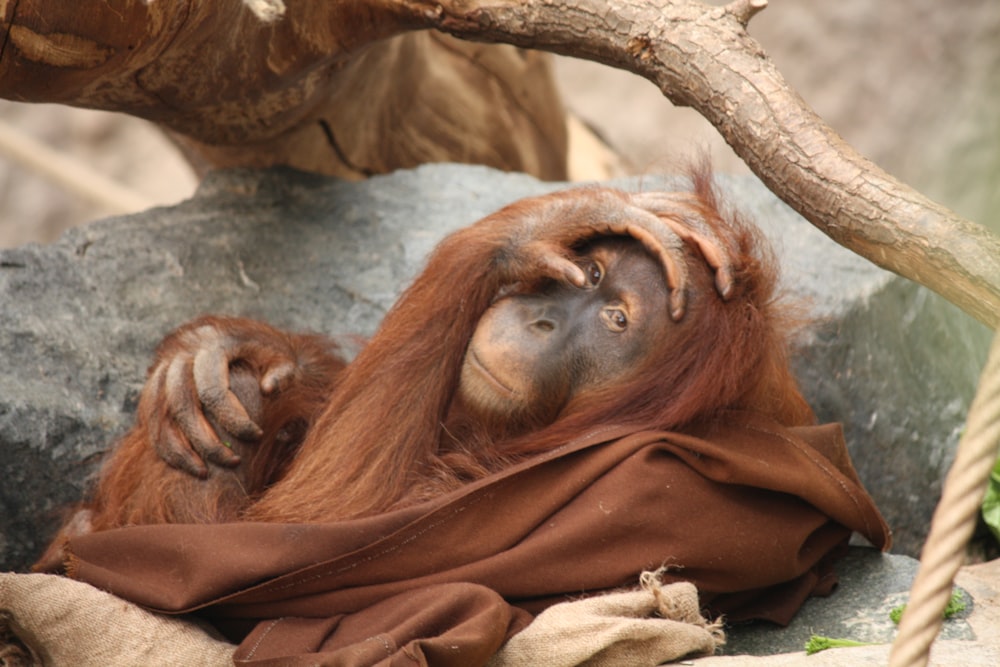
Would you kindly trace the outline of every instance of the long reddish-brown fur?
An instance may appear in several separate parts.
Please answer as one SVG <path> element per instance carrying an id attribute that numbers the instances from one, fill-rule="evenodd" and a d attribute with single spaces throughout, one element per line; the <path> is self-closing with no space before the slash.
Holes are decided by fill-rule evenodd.
<path id="1" fill-rule="evenodd" d="M 662 345 L 626 380 L 574 397 L 554 422 L 527 433 L 500 436 L 469 424 L 452 406 L 465 349 L 480 318 L 501 288 L 513 282 L 531 283 L 538 271 L 511 254 L 509 220 L 535 215 L 572 216 L 589 197 L 626 201 L 628 195 L 601 189 L 572 191 L 517 203 L 446 239 L 433 253 L 426 268 L 387 316 L 377 334 L 346 370 L 320 338 L 279 333 L 266 325 L 250 325 L 263 341 L 279 335 L 296 350 L 300 371 L 294 386 L 265 399 L 257 416 L 265 433 L 260 443 L 241 448 L 245 461 L 236 471 L 215 468 L 208 482 L 175 470 L 160 460 L 149 444 L 149 422 L 165 418 L 159 406 L 140 405 L 140 420 L 111 459 L 93 498 L 91 521 L 94 529 L 141 523 L 246 519 L 289 522 L 330 521 L 371 514 L 423 499 L 522 458 L 561 445 L 602 424 L 628 424 L 640 429 L 676 429 L 729 407 L 760 411 L 789 426 L 813 422 L 813 415 L 800 394 L 786 358 L 788 323 L 776 299 L 776 264 L 756 228 L 720 211 L 706 171 L 696 173 L 688 206 L 717 232 L 734 268 L 734 290 L 727 300 L 715 291 L 712 271 L 695 251 L 689 251 L 690 282 L 687 312 L 670 335 L 669 344 Z M 227 334 L 246 336 L 247 320 L 202 319 L 188 327 L 208 323 Z M 235 369 L 234 383 L 243 372 L 256 382 L 266 365 L 266 353 L 256 368 Z M 304 441 L 278 437 L 293 423 L 305 430 Z M 159 357 L 173 353 L 168 346 Z"/>
<path id="2" fill-rule="evenodd" d="M 135 425 L 120 443 L 102 470 L 91 502 L 89 522 L 93 530 L 149 523 L 198 523 L 237 520 L 242 510 L 285 472 L 306 432 L 322 409 L 337 377 L 346 365 L 337 355 L 335 346 L 320 336 L 286 334 L 266 325 L 248 320 L 238 320 L 241 335 L 262 341 L 254 357 L 256 369 L 240 364 L 231 368 L 231 383 L 251 415 L 262 426 L 263 434 L 258 442 L 243 442 L 236 437 L 220 433 L 244 459 L 237 469 L 209 466 L 209 479 L 202 479 L 168 465 L 151 446 L 151 430 L 157 422 L 167 419 L 164 405 L 150 404 L 150 394 L 145 391 L 141 398 Z M 295 382 L 260 405 L 255 387 L 264 370 L 273 359 L 272 346 L 279 342 L 295 358 L 299 370 Z M 177 342 L 184 332 L 208 325 L 224 332 L 233 330 L 234 320 L 215 317 L 203 317 L 186 324 L 165 340 L 157 350 L 151 369 L 177 352 Z"/>

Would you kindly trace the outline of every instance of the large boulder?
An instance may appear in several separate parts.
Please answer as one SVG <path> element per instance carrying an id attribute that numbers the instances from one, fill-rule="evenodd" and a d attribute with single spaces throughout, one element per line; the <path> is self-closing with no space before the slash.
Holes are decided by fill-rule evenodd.
<path id="1" fill-rule="evenodd" d="M 4 569 L 24 570 L 40 552 L 67 504 L 79 499 L 101 456 L 129 424 L 153 346 L 172 327 L 203 312 L 258 316 L 280 326 L 325 332 L 340 338 L 349 352 L 373 329 L 439 238 L 515 199 L 567 186 L 476 167 L 435 165 L 352 183 L 282 170 L 224 172 L 209 176 L 193 199 L 177 206 L 98 222 L 71 231 L 51 246 L 28 246 L 0 252 L 0 346 L 4 362 L 0 372 L 0 542 Z M 754 178 L 722 180 L 729 199 L 756 219 L 776 244 L 790 294 L 803 300 L 812 319 L 802 334 L 796 366 L 821 419 L 844 421 L 855 463 L 896 533 L 896 549 L 913 555 L 921 544 L 986 354 L 989 332 L 934 294 L 878 269 L 830 241 L 775 198 Z M 647 178 L 617 184 L 629 188 L 678 187 L 678 182 Z"/>

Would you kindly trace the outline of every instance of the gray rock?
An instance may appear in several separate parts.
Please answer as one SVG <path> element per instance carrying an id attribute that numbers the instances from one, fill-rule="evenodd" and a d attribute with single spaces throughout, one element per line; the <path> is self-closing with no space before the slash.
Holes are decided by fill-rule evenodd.
<path id="1" fill-rule="evenodd" d="M 762 621 L 727 628 L 727 641 L 722 653 L 728 655 L 768 655 L 800 651 L 813 635 L 877 644 L 892 643 L 898 626 L 891 620 L 890 612 L 908 602 L 910 589 L 919 564 L 915 559 L 900 555 L 887 555 L 870 548 L 853 548 L 847 557 L 837 565 L 840 579 L 836 592 L 828 598 L 810 598 L 789 625 L 783 628 Z M 975 605 L 970 594 L 958 588 L 964 609 L 952 616 L 943 624 L 939 639 L 975 640 L 975 634 L 966 621 Z"/>
<path id="2" fill-rule="evenodd" d="M 754 623 L 727 628 L 727 643 L 719 655 L 693 661 L 699 667 L 880 667 L 888 664 L 892 645 L 897 637 L 897 627 L 891 620 L 890 611 L 909 602 L 908 591 L 917 572 L 917 561 L 907 556 L 880 554 L 871 549 L 855 548 L 837 567 L 842 572 L 839 587 L 831 597 L 809 599 L 787 629 L 764 623 Z M 934 667 L 994 667 L 1000 663 L 1000 608 L 997 604 L 1000 578 L 1000 560 L 962 567 L 957 574 L 955 588 L 963 608 L 943 621 L 933 645 L 929 664 Z M 809 656 L 803 649 L 812 635 L 865 643 L 858 647 L 832 648 Z"/>
<path id="3" fill-rule="evenodd" d="M 203 312 L 254 316 L 281 326 L 329 333 L 356 349 L 357 337 L 372 334 L 382 314 L 420 267 L 426 254 L 443 235 L 519 198 L 565 186 L 477 167 L 434 165 L 354 184 L 286 171 L 236 171 L 211 175 L 192 200 L 174 207 L 101 221 L 72 231 L 52 246 L 28 246 L 0 252 L 0 461 L 0 542 L 4 568 L 24 570 L 39 553 L 65 505 L 79 498 L 100 456 L 129 423 L 154 345 L 169 329 Z M 810 300 L 810 313 L 824 320 L 808 326 L 797 362 L 809 395 L 823 419 L 844 421 L 859 471 L 897 533 L 897 549 L 914 554 L 923 537 L 988 345 L 988 331 L 933 294 L 879 270 L 825 238 L 776 199 L 755 179 L 724 180 L 723 188 L 776 239 L 790 292 Z M 651 189 L 672 184 L 648 178 L 626 185 Z"/>

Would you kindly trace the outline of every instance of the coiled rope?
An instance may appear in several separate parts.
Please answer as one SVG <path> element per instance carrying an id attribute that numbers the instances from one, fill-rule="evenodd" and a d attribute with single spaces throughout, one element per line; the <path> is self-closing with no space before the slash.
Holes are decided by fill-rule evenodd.
<path id="1" fill-rule="evenodd" d="M 928 664 L 931 645 L 940 631 L 944 610 L 951 595 L 955 575 L 963 563 L 966 547 L 973 532 L 990 473 L 997 459 L 1000 442 L 1000 331 L 994 338 L 986 365 L 981 376 L 978 389 L 967 418 L 966 430 L 960 441 L 954 462 L 947 476 L 940 501 L 935 511 L 916 577 L 890 653 L 889 667 L 922 667 Z"/>

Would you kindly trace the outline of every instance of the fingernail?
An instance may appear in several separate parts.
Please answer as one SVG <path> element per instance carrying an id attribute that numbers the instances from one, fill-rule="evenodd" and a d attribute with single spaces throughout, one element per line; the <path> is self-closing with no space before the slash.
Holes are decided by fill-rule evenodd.
<path id="1" fill-rule="evenodd" d="M 674 321 L 679 321 L 683 316 L 685 311 L 683 295 L 680 291 L 675 290 L 671 294 L 671 316 Z"/>
<path id="2" fill-rule="evenodd" d="M 734 288 L 734 282 L 731 276 L 727 273 L 720 273 L 718 277 L 718 288 L 724 299 L 728 299 L 732 295 Z"/>

